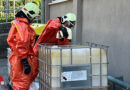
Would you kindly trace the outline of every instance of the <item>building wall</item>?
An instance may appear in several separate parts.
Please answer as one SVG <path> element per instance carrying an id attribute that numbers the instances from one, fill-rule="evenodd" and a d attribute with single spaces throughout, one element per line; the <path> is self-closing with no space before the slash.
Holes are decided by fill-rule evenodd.
<path id="1" fill-rule="evenodd" d="M 110 46 L 108 55 L 109 63 L 109 67 L 108 71 L 109 75 L 116 76 L 114 77 L 123 76 L 125 80 L 126 81 L 130 83 L 130 79 L 129 77 L 130 73 L 129 69 L 130 59 L 129 61 L 130 55 L 130 46 L 129 48 L 130 42 L 130 35 L 129 37 L 130 31 L 130 1 L 128 0 L 71 0 L 69 1 L 52 5 L 50 5 L 50 9 L 49 14 L 50 12 L 50 18 L 55 18 L 58 16 L 64 15 L 67 12 L 74 12 L 78 17 L 78 19 L 74 34 L 75 35 L 74 41 L 90 42 L 97 43 Z M 79 40 L 75 38 L 80 38 Z M 81 3 L 82 1 L 82 5 Z M 81 8 L 81 12 L 80 10 Z M 81 27 L 81 31 L 80 29 Z"/>
<path id="2" fill-rule="evenodd" d="M 69 0 L 71 1 L 62 2 L 57 4 L 54 4 L 50 5 L 50 18 L 53 19 L 51 18 L 56 18 L 58 16 L 62 16 L 69 12 L 73 12 L 73 0 Z"/>
<path id="3" fill-rule="evenodd" d="M 109 75 L 116 76 L 114 77 L 123 76 L 125 80 L 126 81 L 130 83 L 130 79 L 129 77 L 130 73 L 129 69 L 130 61 L 130 0 L 83 0 L 83 28 L 82 37 L 82 41 L 85 42 L 87 41 L 96 43 L 103 44 L 110 46 L 108 55 L 109 61 Z"/>
<path id="4" fill-rule="evenodd" d="M 81 37 L 82 38 L 81 36 L 82 30 L 81 31 L 82 27 L 82 22 L 81 24 L 82 18 L 82 9 L 81 11 L 82 7 L 82 0 L 69 0 L 67 1 L 55 4 L 49 5 L 49 8 L 47 5 L 45 11 L 48 13 L 45 17 L 45 19 L 49 17 L 51 19 L 55 18 L 59 16 L 62 16 L 69 12 L 74 13 L 77 15 L 78 19 L 77 20 L 77 24 L 74 29 L 73 31 L 72 29 L 73 35 L 73 41 L 76 42 L 76 41 L 81 42 L 82 41 Z M 77 36 L 78 33 L 78 38 Z"/>

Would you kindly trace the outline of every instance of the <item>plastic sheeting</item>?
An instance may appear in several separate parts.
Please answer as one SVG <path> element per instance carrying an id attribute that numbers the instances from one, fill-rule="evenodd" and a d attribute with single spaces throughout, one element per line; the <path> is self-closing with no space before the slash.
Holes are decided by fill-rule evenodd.
<path id="1" fill-rule="evenodd" d="M 28 90 L 39 90 L 39 83 L 38 82 L 34 82 L 30 85 L 30 89 Z"/>

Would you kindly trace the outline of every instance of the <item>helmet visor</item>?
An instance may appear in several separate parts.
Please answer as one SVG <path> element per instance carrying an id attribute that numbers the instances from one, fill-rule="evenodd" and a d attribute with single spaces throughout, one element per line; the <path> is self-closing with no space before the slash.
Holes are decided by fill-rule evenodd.
<path id="1" fill-rule="evenodd" d="M 70 21 L 71 25 L 74 26 L 75 26 L 75 21 Z"/>

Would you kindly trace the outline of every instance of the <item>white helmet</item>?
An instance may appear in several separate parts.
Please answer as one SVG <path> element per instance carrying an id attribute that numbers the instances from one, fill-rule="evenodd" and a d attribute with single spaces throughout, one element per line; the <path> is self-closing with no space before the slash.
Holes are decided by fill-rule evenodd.
<path id="1" fill-rule="evenodd" d="M 62 17 L 63 21 L 62 22 L 63 24 L 66 20 L 67 21 L 75 22 L 76 20 L 76 15 L 72 13 L 67 13 L 66 15 Z"/>
<path id="2" fill-rule="evenodd" d="M 30 19 L 30 20 L 35 18 L 36 17 L 40 16 L 40 10 L 38 6 L 34 3 L 30 3 L 32 2 L 28 3 L 22 8 L 23 13 Z"/>

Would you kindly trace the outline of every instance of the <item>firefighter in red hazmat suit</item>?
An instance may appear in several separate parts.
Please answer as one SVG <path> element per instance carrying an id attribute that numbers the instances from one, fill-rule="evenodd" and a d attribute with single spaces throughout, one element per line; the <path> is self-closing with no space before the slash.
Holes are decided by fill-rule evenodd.
<path id="1" fill-rule="evenodd" d="M 67 13 L 65 16 L 59 17 L 56 19 L 52 19 L 48 21 L 46 26 L 42 32 L 42 33 L 39 37 L 34 47 L 34 51 L 36 56 L 38 56 L 38 44 L 41 43 L 54 43 L 58 45 L 69 45 L 70 43 L 71 38 L 72 40 L 72 35 L 71 28 L 75 26 L 76 18 L 75 14 L 71 13 Z"/>
<path id="2" fill-rule="evenodd" d="M 40 10 L 38 6 L 34 3 L 28 3 L 16 14 L 16 18 L 13 22 L 12 20 L 12 26 L 9 32 L 9 34 L 7 40 L 7 41 L 12 52 L 9 58 L 9 60 L 11 67 L 11 79 L 13 83 L 13 87 L 12 85 L 13 90 L 29 90 L 30 85 L 33 81 L 37 75 L 38 73 L 38 63 L 37 58 L 34 54 L 33 47 L 34 47 L 35 39 L 35 34 L 34 30 L 30 27 L 30 25 L 35 18 L 40 15 Z"/>

